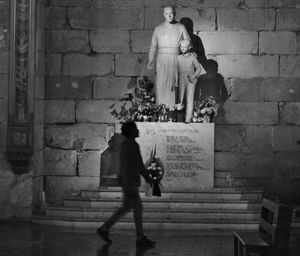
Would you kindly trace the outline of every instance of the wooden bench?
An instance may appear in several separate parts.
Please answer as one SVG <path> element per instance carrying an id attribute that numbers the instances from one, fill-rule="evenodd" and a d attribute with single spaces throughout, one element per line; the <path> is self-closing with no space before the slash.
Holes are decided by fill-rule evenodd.
<path id="1" fill-rule="evenodd" d="M 263 203 L 261 211 L 259 226 L 259 230 L 256 232 L 247 232 L 233 231 L 234 239 L 234 256 L 249 256 L 254 253 L 262 255 L 277 256 L 289 256 L 289 244 L 290 230 L 292 215 L 292 208 L 287 205 L 282 204 L 267 199 L 263 199 Z"/>

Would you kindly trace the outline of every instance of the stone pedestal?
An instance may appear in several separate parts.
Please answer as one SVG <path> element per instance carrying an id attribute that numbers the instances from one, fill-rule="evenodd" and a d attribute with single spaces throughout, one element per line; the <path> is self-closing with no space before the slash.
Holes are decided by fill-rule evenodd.
<path id="1" fill-rule="evenodd" d="M 140 146 L 141 152 L 144 162 L 147 161 L 155 150 L 156 157 L 160 160 L 163 165 L 164 173 L 161 183 L 161 188 L 192 189 L 208 189 L 213 188 L 214 180 L 214 123 L 202 124 L 190 124 L 165 122 L 167 123 L 141 122 L 137 124 L 140 133 L 140 137 L 136 139 Z"/>
<path id="2" fill-rule="evenodd" d="M 119 186 L 119 183 L 117 179 L 118 173 L 119 173 L 120 165 L 119 153 L 121 145 L 125 137 L 119 134 L 114 134 L 111 138 L 109 142 L 109 146 L 101 155 L 100 176 L 100 186 Z"/>
<path id="3" fill-rule="evenodd" d="M 139 144 L 144 164 L 148 161 L 153 153 L 162 165 L 164 173 L 160 184 L 161 190 L 165 188 L 182 190 L 199 189 L 209 189 L 213 188 L 214 180 L 214 123 L 203 124 L 195 123 L 187 124 L 183 123 L 161 122 L 136 122 L 140 135 L 136 140 Z M 122 140 L 122 136 L 118 135 L 121 131 L 121 125 L 116 124 L 116 133 L 112 138 L 109 144 L 109 148 L 103 152 L 101 157 L 100 186 L 119 186 L 116 179 L 120 164 L 119 159 L 119 151 Z"/>

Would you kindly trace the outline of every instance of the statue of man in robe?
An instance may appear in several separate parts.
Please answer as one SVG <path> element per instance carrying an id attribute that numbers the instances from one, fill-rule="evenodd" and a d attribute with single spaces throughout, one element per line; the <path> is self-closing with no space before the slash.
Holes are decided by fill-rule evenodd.
<path id="1" fill-rule="evenodd" d="M 155 88 L 156 104 L 164 104 L 172 108 L 176 103 L 176 94 L 178 83 L 178 63 L 179 47 L 181 40 L 185 39 L 190 40 L 188 33 L 185 26 L 175 21 L 175 11 L 173 7 L 169 6 L 164 8 L 163 14 L 165 21 L 156 27 L 153 32 L 149 53 L 149 61 L 147 67 L 149 70 L 153 69 L 154 63 L 154 58 L 157 51 L 156 70 Z"/>

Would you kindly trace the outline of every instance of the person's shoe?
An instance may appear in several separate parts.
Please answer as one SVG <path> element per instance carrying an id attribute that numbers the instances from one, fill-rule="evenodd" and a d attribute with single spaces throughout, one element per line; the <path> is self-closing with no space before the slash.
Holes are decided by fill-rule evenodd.
<path id="1" fill-rule="evenodd" d="M 155 245 L 155 241 L 153 241 L 149 240 L 146 236 L 141 237 L 143 238 L 137 240 L 136 243 L 137 246 L 143 246 L 147 247 L 149 246 L 153 246 Z"/>
<path id="2" fill-rule="evenodd" d="M 112 241 L 109 237 L 109 233 L 108 231 L 103 229 L 104 228 L 99 227 L 96 232 L 97 232 L 98 235 L 105 241 L 109 243 L 113 242 Z"/>

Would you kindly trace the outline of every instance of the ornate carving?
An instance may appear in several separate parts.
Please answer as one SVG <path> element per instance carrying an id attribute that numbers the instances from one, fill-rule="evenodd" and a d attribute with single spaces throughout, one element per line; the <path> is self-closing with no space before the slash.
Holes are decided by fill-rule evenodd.
<path id="1" fill-rule="evenodd" d="M 8 138 L 8 149 L 7 153 L 8 159 L 12 165 L 13 169 L 17 174 L 24 173 L 29 171 L 29 163 L 33 150 L 33 79 L 32 79 L 34 68 L 33 48 L 34 28 L 33 20 L 34 0 L 11 0 L 11 35 L 10 70 L 9 105 Z"/>

